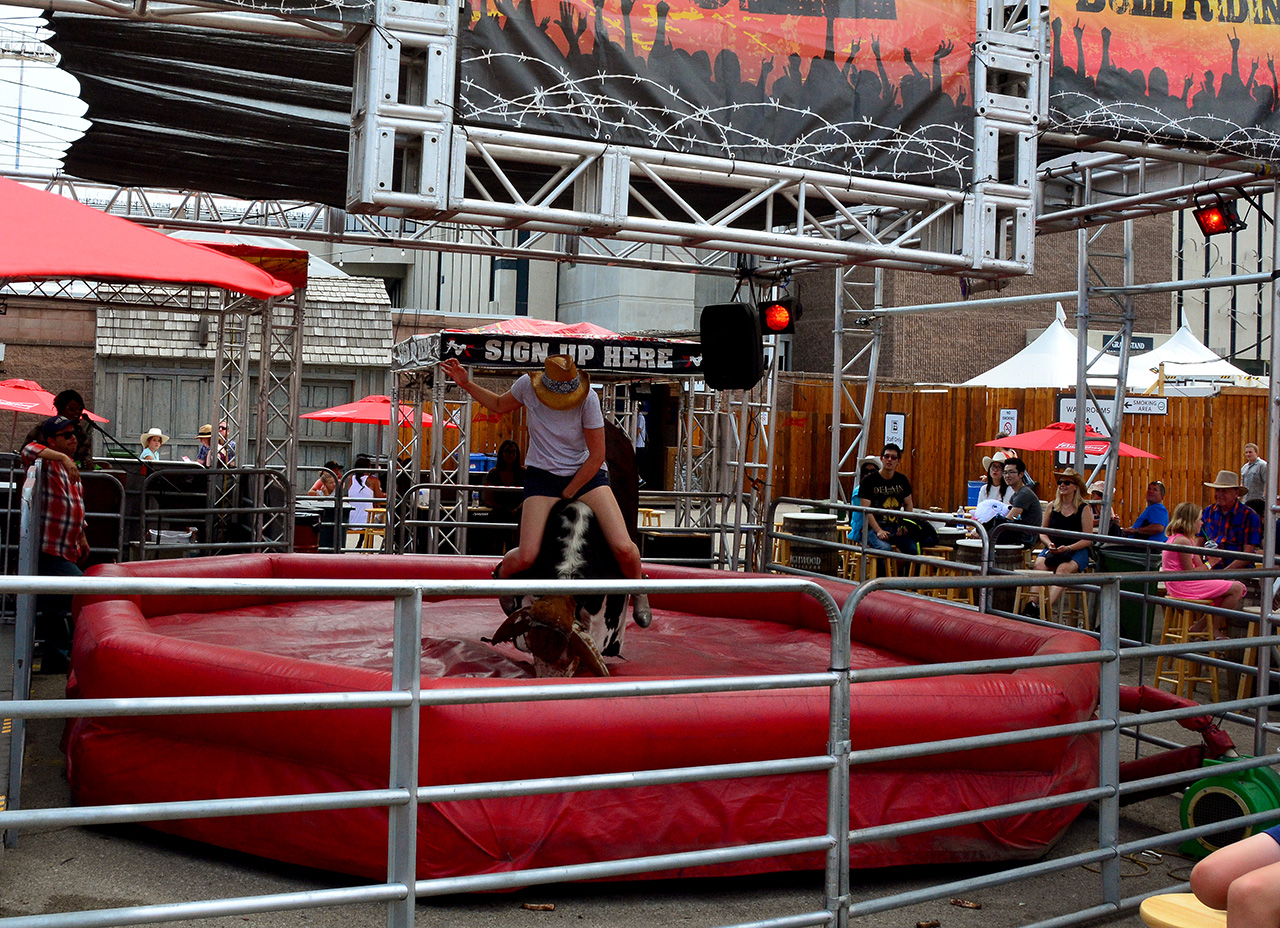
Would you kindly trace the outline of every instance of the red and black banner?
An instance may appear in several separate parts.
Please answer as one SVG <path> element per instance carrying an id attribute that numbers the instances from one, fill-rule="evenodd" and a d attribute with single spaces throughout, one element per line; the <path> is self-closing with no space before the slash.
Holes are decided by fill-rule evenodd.
<path id="1" fill-rule="evenodd" d="M 1275 57 L 1280 30 L 1280 0 L 1050 0 L 1053 49 L 1050 89 L 1050 116 L 1057 129 L 1110 138 L 1134 139 L 1201 149 L 1228 151 L 1261 159 L 1274 159 L 1280 151 L 1280 92 Z"/>
<path id="2" fill-rule="evenodd" d="M 969 0 L 616 0 L 471 0 L 462 15 L 458 119 L 470 124 L 761 163 L 807 167 L 953 187 L 969 184 L 973 152 L 970 50 L 975 34 L 975 5 Z"/>
<path id="3" fill-rule="evenodd" d="M 569 354 L 582 370 L 620 374 L 677 375 L 696 375 L 701 372 L 702 348 L 698 342 L 654 339 L 628 336 L 608 338 L 498 334 L 476 331 L 445 330 L 437 336 L 412 338 L 393 346 L 393 370 L 407 370 L 453 358 L 466 365 L 492 368 L 541 369 L 549 356 Z"/>

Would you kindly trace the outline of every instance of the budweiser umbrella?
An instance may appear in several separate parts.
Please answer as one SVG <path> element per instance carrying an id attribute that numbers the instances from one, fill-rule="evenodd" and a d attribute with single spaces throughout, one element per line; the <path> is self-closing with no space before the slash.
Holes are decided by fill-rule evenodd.
<path id="1" fill-rule="evenodd" d="M 391 419 L 390 398 L 385 395 L 371 395 L 358 400 L 342 405 L 303 414 L 301 418 L 323 421 L 385 425 L 390 424 Z M 413 425 L 414 407 L 406 404 L 400 404 L 400 426 Z M 432 426 L 432 417 L 425 410 L 422 414 L 422 426 Z M 457 427 L 448 422 L 447 427 Z"/>
<path id="2" fill-rule="evenodd" d="M 1074 453 L 1076 440 L 1076 427 L 1074 423 L 1058 422 L 1041 429 L 1000 439 L 978 443 L 977 447 L 1011 448 L 1020 450 Z M 1104 435 L 1086 426 L 1085 433 L 1085 454 L 1098 457 L 1106 453 L 1108 443 Z M 1119 446 L 1119 456 L 1158 459 L 1158 456 L 1120 441 Z"/>
<path id="3" fill-rule="evenodd" d="M 56 410 L 53 404 L 54 395 L 43 389 L 34 381 L 15 379 L 0 381 L 0 410 L 10 411 L 14 413 L 10 444 L 16 439 L 18 414 L 27 414 L 45 417 L 56 415 Z M 86 414 L 93 420 L 99 422 L 110 421 L 85 410 Z"/>

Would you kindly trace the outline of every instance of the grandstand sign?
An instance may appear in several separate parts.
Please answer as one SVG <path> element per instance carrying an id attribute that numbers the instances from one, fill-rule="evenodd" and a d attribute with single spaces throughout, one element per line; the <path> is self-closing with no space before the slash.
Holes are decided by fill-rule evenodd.
<path id="1" fill-rule="evenodd" d="M 1228 150 L 1251 158 L 1274 159 L 1280 152 L 1280 110 L 1276 107 L 1279 83 L 1274 59 L 1280 4 L 1270 0 L 1050 0 L 1050 21 L 1053 45 L 1050 84 L 1050 115 L 1056 129 L 1104 137 L 1140 140 L 1194 148 Z"/>
<path id="2" fill-rule="evenodd" d="M 462 11 L 458 118 L 465 124 L 742 161 L 823 169 L 954 188 L 964 187 L 971 180 L 975 145 L 970 48 L 975 39 L 975 4 L 966 0 L 660 0 L 656 3 L 612 0 L 485 0 Z"/>

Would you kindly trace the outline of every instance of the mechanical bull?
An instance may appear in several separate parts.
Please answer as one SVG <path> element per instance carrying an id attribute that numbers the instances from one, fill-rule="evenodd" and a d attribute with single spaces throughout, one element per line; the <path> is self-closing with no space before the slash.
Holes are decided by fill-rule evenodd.
<path id="1" fill-rule="evenodd" d="M 604 657 L 621 657 L 626 621 L 627 594 L 591 594 L 545 597 L 520 595 L 500 596 L 500 604 L 508 617 L 489 641 L 493 643 L 511 642 L 533 656 L 536 676 L 571 676 L 579 670 L 600 676 L 609 676 Z M 625 578 L 591 510 L 584 502 L 561 500 L 550 511 L 538 556 L 532 568 L 508 579 L 612 580 Z M 622 431 L 610 424 L 606 424 L 606 458 L 611 486 L 634 541 L 639 542 L 637 527 L 638 485 L 634 449 Z M 646 595 L 634 596 L 633 611 L 638 626 L 648 627 L 652 618 Z"/>

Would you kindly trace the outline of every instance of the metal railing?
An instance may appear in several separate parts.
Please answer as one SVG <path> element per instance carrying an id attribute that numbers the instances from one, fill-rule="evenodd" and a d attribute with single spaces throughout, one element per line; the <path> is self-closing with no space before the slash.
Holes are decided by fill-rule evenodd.
<path id="1" fill-rule="evenodd" d="M 144 560 L 167 555 L 187 556 L 264 551 L 288 551 L 292 545 L 293 517 L 293 490 L 283 471 L 273 468 L 154 469 L 143 479 L 141 491 L 141 533 L 138 545 L 138 558 Z"/>
<path id="2" fill-rule="evenodd" d="M 294 796 L 0 812 L 0 828 L 10 829 L 353 807 L 388 807 L 391 817 L 387 883 L 327 890 L 10 919 L 4 925 L 55 928 L 142 923 L 372 901 L 386 903 L 391 925 L 410 925 L 416 897 L 660 871 L 682 866 L 819 851 L 828 856 L 823 907 L 750 925 L 847 925 L 848 919 L 1093 864 L 1100 868 L 1096 895 L 1074 910 L 1032 924 L 1064 926 L 1131 911 L 1149 894 L 1123 896 L 1119 879 L 1119 856 L 1276 817 L 1261 813 L 1121 843 L 1117 818 L 1124 795 L 1190 784 L 1206 775 L 1195 769 L 1121 784 L 1118 771 L 1120 738 L 1148 725 L 1222 710 L 1245 720 L 1247 710 L 1263 715 L 1276 700 L 1263 676 L 1256 696 L 1138 716 L 1122 714 L 1119 707 L 1120 657 L 1188 654 L 1207 661 L 1210 651 L 1272 646 L 1280 640 L 1270 627 L 1252 638 L 1174 645 L 1142 645 L 1122 650 L 1119 632 L 1120 582 L 1133 574 L 905 578 L 872 580 L 853 589 L 838 613 L 828 594 L 812 582 L 796 578 L 753 580 L 719 575 L 708 580 L 529 584 L 529 593 L 643 591 L 651 593 L 801 592 L 821 601 L 831 622 L 830 668 L 809 674 L 674 680 L 614 680 L 551 686 L 530 685 L 421 691 L 418 660 L 422 597 L 493 596 L 501 586 L 490 581 L 223 581 L 93 578 L 72 582 L 50 578 L 0 578 L 0 592 L 29 594 L 68 590 L 95 595 L 180 594 L 202 596 L 226 593 L 331 597 L 376 595 L 396 600 L 392 686 L 389 691 L 340 693 L 0 703 L 0 714 L 17 719 L 378 707 L 392 709 L 392 771 L 389 789 Z M 633 698 L 659 694 L 742 691 L 815 686 L 830 688 L 829 754 L 763 762 L 534 780 L 417 787 L 417 714 L 423 706 L 561 699 Z M 417 803 L 497 796 L 599 789 L 822 769 L 829 774 L 828 832 L 791 840 L 503 873 L 416 881 L 413 869 Z M 849 667 L 850 631 L 854 611 L 863 597 L 880 589 L 920 593 L 952 586 L 996 589 L 1047 584 L 1095 589 L 1099 604 L 1098 650 L 869 669 Z M 863 683 L 1064 666 L 1097 663 L 1102 677 L 1097 718 L 1038 728 L 864 750 L 850 749 L 850 688 Z M 1063 794 L 849 831 L 850 767 L 1085 734 L 1099 737 L 1098 785 Z M 873 899 L 853 899 L 849 881 L 849 845 L 1085 803 L 1099 803 L 1096 849 Z M 1280 763 L 1280 755 L 1269 754 L 1214 765 L 1214 776 Z"/>

